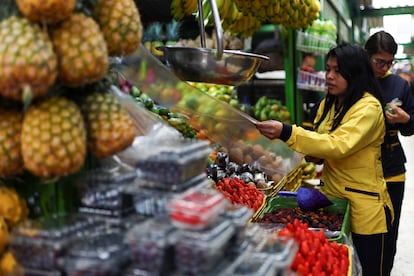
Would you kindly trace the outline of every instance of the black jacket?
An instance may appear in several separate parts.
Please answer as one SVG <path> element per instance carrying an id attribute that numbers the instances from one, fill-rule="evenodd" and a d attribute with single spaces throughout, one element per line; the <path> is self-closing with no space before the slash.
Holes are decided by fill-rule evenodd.
<path id="1" fill-rule="evenodd" d="M 414 134 L 414 99 L 407 81 L 396 75 L 391 74 L 379 79 L 382 90 L 382 96 L 385 103 L 391 102 L 395 98 L 402 100 L 402 109 L 409 114 L 411 118 L 409 122 L 405 124 L 393 124 L 387 123 L 387 134 L 385 138 L 384 143 L 382 146 L 382 160 L 384 175 L 384 177 L 389 177 L 404 173 L 406 170 L 405 168 L 406 158 L 398 136 L 398 132 L 405 137 Z"/>

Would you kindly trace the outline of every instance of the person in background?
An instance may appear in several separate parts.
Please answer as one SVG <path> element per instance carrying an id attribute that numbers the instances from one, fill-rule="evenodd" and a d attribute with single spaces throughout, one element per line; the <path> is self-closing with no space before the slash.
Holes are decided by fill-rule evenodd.
<path id="1" fill-rule="evenodd" d="M 315 56 L 311 53 L 304 53 L 302 59 L 302 63 L 300 69 L 307 72 L 313 73 L 315 72 L 315 68 L 317 61 Z"/>
<path id="2" fill-rule="evenodd" d="M 301 127 L 273 120 L 258 122 L 256 126 L 262 135 L 270 139 L 281 139 L 293 150 L 306 155 L 306 160 L 317 163 L 321 161 L 324 165 L 321 180 L 321 191 L 329 197 L 347 199 L 350 204 L 350 216 L 352 240 L 361 263 L 363 275 L 382 275 L 388 269 L 383 266 L 383 257 L 384 239 L 390 227 L 393 214 L 392 203 L 386 188 L 386 183 L 383 176 L 381 160 L 381 146 L 384 140 L 385 130 L 385 116 L 378 82 L 374 75 L 368 56 L 362 47 L 350 44 L 342 44 L 329 51 L 326 57 L 326 82 L 328 90 L 326 95 L 320 104 L 315 119 L 314 130 L 307 130 Z"/>
<path id="3" fill-rule="evenodd" d="M 414 99 L 411 94 L 408 82 L 397 75 L 391 73 L 390 69 L 393 63 L 398 46 L 393 37 L 388 33 L 384 31 L 379 31 L 370 36 L 365 45 L 365 49 L 369 56 L 371 65 L 382 89 L 382 96 L 386 103 L 391 103 L 396 100 L 398 104 L 391 104 L 385 114 L 387 121 L 387 138 L 382 146 L 382 158 L 383 172 L 387 183 L 387 187 L 393 204 L 395 214 L 392 231 L 390 233 L 388 246 L 386 250 L 386 256 L 384 260 L 389 268 L 387 275 L 391 273 L 397 246 L 398 231 L 402 204 L 404 196 L 406 164 L 406 157 L 399 139 L 399 133 L 404 136 L 409 136 L 414 134 Z"/>

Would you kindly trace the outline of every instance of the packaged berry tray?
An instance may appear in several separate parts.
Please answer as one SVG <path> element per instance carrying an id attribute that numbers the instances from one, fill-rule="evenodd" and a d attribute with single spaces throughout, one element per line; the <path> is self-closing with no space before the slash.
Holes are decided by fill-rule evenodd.
<path id="1" fill-rule="evenodd" d="M 77 241 L 70 246 L 63 260 L 63 269 L 65 273 L 64 275 L 71 276 L 112 275 L 120 275 L 123 269 L 129 262 L 130 253 L 128 245 L 123 241 L 124 235 L 120 232 L 114 231 L 96 234 L 92 234 L 85 239 Z"/>
<path id="2" fill-rule="evenodd" d="M 126 234 L 125 239 L 126 243 L 129 245 L 131 253 L 130 257 L 133 267 L 157 274 L 164 275 L 167 273 L 172 271 L 174 266 L 173 242 L 174 234 L 176 229 L 170 224 L 168 220 L 162 217 L 146 220 L 144 223 L 133 226 Z"/>
<path id="3" fill-rule="evenodd" d="M 85 216 L 78 214 L 62 214 L 40 219 L 29 219 L 21 223 L 13 230 L 10 241 L 10 248 L 18 263 L 24 268 L 28 268 L 42 270 L 58 270 L 60 267 L 60 260 L 65 253 L 69 245 L 82 238 L 85 234 L 101 225 L 99 221 L 90 217 Z"/>
<path id="4" fill-rule="evenodd" d="M 193 188 L 172 199 L 167 203 L 166 207 L 173 225 L 178 228 L 194 230 L 199 230 L 207 228 L 221 213 L 230 202 L 225 198 L 223 194 L 212 188 L 198 189 Z"/>
<path id="5" fill-rule="evenodd" d="M 209 275 L 208 272 L 214 269 L 224 258 L 229 249 L 231 239 L 234 235 L 235 229 L 233 225 L 230 221 L 223 218 L 219 218 L 205 229 L 197 231 L 191 230 L 179 230 L 176 244 L 175 245 L 175 263 L 179 272 L 185 275 Z"/>
<path id="6" fill-rule="evenodd" d="M 200 174 L 206 170 L 208 157 L 211 152 L 208 142 L 204 141 L 196 141 L 188 139 L 183 139 L 173 143 L 161 143 L 154 144 L 150 142 L 146 142 L 139 145 L 142 150 L 141 150 L 136 162 L 136 167 L 138 170 L 138 176 L 142 179 L 162 182 L 166 185 L 172 185 L 182 181 L 186 181 Z"/>

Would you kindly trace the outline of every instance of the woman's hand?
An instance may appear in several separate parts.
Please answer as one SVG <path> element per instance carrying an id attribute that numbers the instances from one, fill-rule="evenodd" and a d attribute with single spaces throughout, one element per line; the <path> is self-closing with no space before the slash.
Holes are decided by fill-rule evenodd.
<path id="1" fill-rule="evenodd" d="M 270 139 L 275 139 L 279 138 L 282 132 L 283 126 L 282 122 L 273 120 L 266 120 L 268 121 L 264 121 L 256 123 L 256 127 L 259 131 L 261 134 Z"/>
<path id="2" fill-rule="evenodd" d="M 404 124 L 410 121 L 410 115 L 407 113 L 401 108 L 396 105 L 391 104 L 390 106 L 393 112 L 386 111 L 385 114 L 388 121 L 388 122 L 393 123 L 400 123 Z"/>

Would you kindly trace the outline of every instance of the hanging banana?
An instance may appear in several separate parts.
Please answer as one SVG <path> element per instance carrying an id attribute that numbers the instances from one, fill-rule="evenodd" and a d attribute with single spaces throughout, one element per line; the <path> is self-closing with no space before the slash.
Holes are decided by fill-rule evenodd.
<path id="1" fill-rule="evenodd" d="M 172 0 L 170 7 L 171 13 L 174 19 L 177 20 L 181 20 L 186 16 L 187 16 L 191 15 L 197 11 L 198 1 L 196 0 Z"/>

